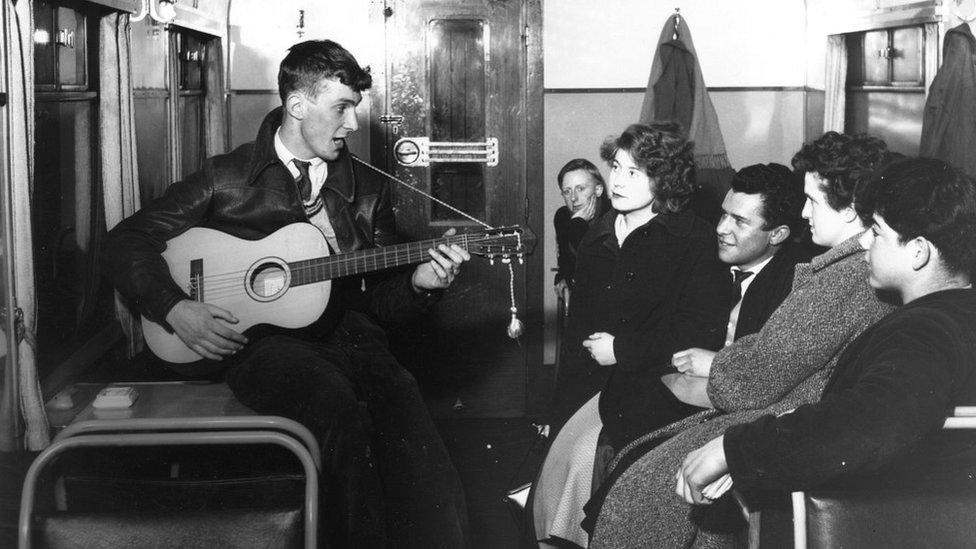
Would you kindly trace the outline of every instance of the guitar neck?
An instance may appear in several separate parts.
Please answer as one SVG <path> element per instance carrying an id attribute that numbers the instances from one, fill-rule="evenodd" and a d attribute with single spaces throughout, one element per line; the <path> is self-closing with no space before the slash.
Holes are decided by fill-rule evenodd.
<path id="1" fill-rule="evenodd" d="M 342 277 L 361 274 L 423 262 L 429 258 L 427 250 L 441 244 L 456 244 L 466 251 L 471 242 L 482 242 L 494 238 L 479 234 L 462 234 L 452 236 L 394 245 L 293 262 L 289 263 L 292 274 L 291 286 L 309 284 Z"/>

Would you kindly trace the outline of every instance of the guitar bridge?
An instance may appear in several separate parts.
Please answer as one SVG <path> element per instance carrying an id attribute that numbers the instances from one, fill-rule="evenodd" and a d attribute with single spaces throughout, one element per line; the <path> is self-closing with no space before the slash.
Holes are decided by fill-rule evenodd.
<path id="1" fill-rule="evenodd" d="M 190 261 L 190 282 L 188 292 L 192 300 L 200 302 L 204 301 L 203 276 L 203 259 L 195 259 Z"/>

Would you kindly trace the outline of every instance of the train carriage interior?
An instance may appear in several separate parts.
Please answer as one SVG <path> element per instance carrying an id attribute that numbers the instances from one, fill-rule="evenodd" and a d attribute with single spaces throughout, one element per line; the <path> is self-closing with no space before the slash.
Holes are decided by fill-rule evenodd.
<path id="1" fill-rule="evenodd" d="M 976 178 L 976 0 L 0 0 L 0 547 L 471 547 L 477 548 L 656 546 L 607 534 L 603 517 L 581 542 L 541 534 L 538 479 L 557 429 L 551 407 L 582 357 L 603 372 L 632 358 L 609 335 L 610 357 L 601 362 L 603 331 L 634 330 L 625 309 L 646 304 L 642 294 L 611 305 L 607 288 L 585 293 L 589 278 L 603 276 L 579 264 L 579 304 L 564 265 L 603 225 L 622 266 L 626 196 L 615 190 L 622 154 L 640 167 L 638 149 L 612 139 L 633 123 L 676 122 L 687 141 L 695 141 L 690 192 L 686 199 L 710 238 L 730 214 L 722 200 L 737 193 L 732 175 L 753 164 L 780 163 L 804 181 L 795 157 L 827 132 L 879 137 L 893 158 L 936 157 Z M 346 436 L 305 418 L 314 415 L 302 406 L 315 388 L 300 381 L 276 387 L 275 398 L 254 396 L 240 387 L 236 360 L 214 361 L 189 342 L 169 313 L 187 301 L 203 308 L 222 305 L 239 317 L 241 331 L 257 324 L 240 356 L 273 324 L 292 330 L 314 329 L 349 294 L 386 308 L 409 291 L 426 312 L 410 319 L 373 313 L 357 304 L 328 328 L 327 351 L 343 353 L 339 374 L 353 380 L 353 413 L 366 432 L 365 459 L 381 515 L 365 535 L 339 458 Z M 950 547 L 974 539 L 975 490 L 929 491 L 914 500 L 898 491 L 850 501 L 802 488 L 778 493 L 776 510 L 761 514 L 739 493 L 725 498 L 740 519 L 732 546 L 913 546 L 915 542 Z M 408 491 L 439 495 L 455 476 L 461 487 L 460 538 L 438 538 L 437 523 L 416 524 Z M 284 77 L 289 48 L 306 40 L 338 45 L 368 72 L 328 71 L 326 85 L 303 64 Z M 411 451 L 439 464 L 431 447 L 446 449 L 446 469 L 406 488 L 392 480 L 397 454 L 412 464 Z M 573 158 L 595 164 L 597 196 L 578 200 L 561 170 Z M 572 305 L 599 310 L 620 324 L 567 344 L 575 336 Z M 951 402 L 945 429 L 968 441 L 976 402 Z M 173 232 L 140 228 L 137 211 L 193 217 Z M 315 233 L 312 252 L 296 244 L 309 234 L 245 227 L 260 195 L 276 230 Z M 396 422 L 377 416 L 400 414 L 378 402 L 375 390 L 396 392 L 396 403 L 422 395 Z M 590 230 L 565 249 L 558 233 L 561 211 Z M 817 230 L 795 229 L 793 246 L 811 250 L 808 258 L 835 246 L 818 241 Z M 917 524 L 899 539 L 856 532 L 859 523 L 885 518 L 872 528 L 899 530 L 897 522 Z M 420 451 L 390 425 L 433 426 Z M 153 255 L 133 259 L 133 274 L 119 272 L 136 240 Z M 269 359 L 298 363 L 322 358 L 270 350 Z M 338 111 L 315 93 L 351 93 Z M 623 284 L 643 275 L 621 267 L 608 275 Z M 340 134 L 316 134 L 316 124 L 340 120 Z M 272 176 L 291 172 L 285 191 L 267 186 Z M 402 374 L 385 387 L 377 364 Z M 207 181 L 207 199 L 181 203 Z M 130 288 L 162 289 L 155 296 L 133 295 Z M 346 319 L 375 317 L 362 331 Z M 210 288 L 202 280 L 218 272 L 224 277 Z M 619 504 L 611 490 L 601 512 Z M 158 311 L 164 296 L 184 294 Z"/>

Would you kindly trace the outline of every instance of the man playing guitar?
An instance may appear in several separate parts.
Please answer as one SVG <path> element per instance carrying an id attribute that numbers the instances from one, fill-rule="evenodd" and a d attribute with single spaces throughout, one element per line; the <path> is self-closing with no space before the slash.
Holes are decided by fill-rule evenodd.
<path id="1" fill-rule="evenodd" d="M 470 254 L 457 244 L 442 244 L 428 250 L 429 260 L 412 269 L 332 280 L 331 299 L 318 321 L 294 331 L 259 324 L 244 335 L 235 329 L 236 312 L 196 298 L 175 282 L 161 253 L 169 240 L 196 226 L 214 229 L 244 240 L 259 240 L 292 223 L 310 223 L 319 229 L 332 251 L 341 254 L 395 243 L 395 223 L 389 185 L 350 157 L 344 138 L 358 129 L 355 108 L 372 82 L 370 74 L 342 46 L 327 40 L 296 43 L 281 63 L 278 78 L 282 106 L 266 115 L 255 141 L 206 161 L 203 169 L 170 186 L 163 195 L 114 228 L 107 237 L 105 263 L 115 286 L 147 319 L 171 331 L 205 362 L 194 365 L 200 369 L 225 366 L 228 384 L 240 401 L 262 414 L 282 415 L 299 421 L 316 435 L 323 449 L 323 504 L 329 542 L 336 547 L 434 546 L 455 547 L 467 545 L 467 518 L 460 482 L 427 411 L 414 380 L 396 361 L 376 320 L 402 321 L 425 311 L 451 283 Z"/>

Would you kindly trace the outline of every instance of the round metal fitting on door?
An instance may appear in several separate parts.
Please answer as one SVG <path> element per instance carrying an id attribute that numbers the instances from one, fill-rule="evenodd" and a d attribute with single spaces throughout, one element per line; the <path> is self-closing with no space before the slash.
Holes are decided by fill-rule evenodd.
<path id="1" fill-rule="evenodd" d="M 399 164 L 406 166 L 414 165 L 420 159 L 421 153 L 421 149 L 418 143 L 411 139 L 404 138 L 398 141 L 394 147 L 394 155 Z"/>

